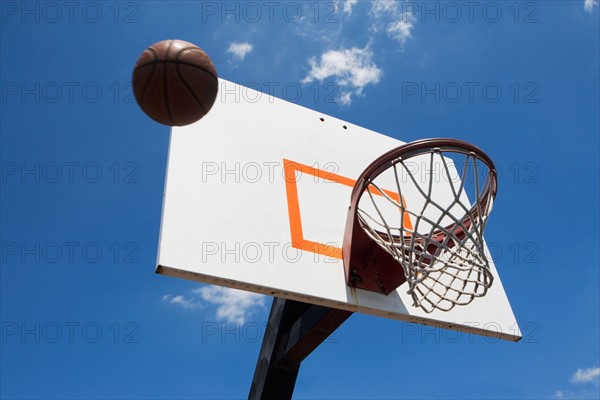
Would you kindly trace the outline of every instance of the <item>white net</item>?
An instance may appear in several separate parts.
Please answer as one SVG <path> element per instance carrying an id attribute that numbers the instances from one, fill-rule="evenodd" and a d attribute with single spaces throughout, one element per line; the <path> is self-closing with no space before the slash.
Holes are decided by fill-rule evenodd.
<path id="1" fill-rule="evenodd" d="M 484 296 L 494 281 L 485 252 L 483 234 L 495 193 L 495 172 L 474 152 L 456 147 L 440 149 L 436 146 L 405 159 L 399 158 L 392 161 L 391 166 L 368 182 L 358 205 L 357 212 L 361 226 L 368 236 L 400 263 L 405 273 L 414 305 L 429 313 L 436 309 L 448 311 L 457 305 L 467 305 L 478 297 Z M 493 178 L 494 190 L 489 189 Z"/>

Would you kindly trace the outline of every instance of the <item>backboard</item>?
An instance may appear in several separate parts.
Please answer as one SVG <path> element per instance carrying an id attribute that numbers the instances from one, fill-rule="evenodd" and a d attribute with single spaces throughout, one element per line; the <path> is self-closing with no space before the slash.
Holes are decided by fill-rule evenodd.
<path id="1" fill-rule="evenodd" d="M 357 312 L 515 341 L 522 337 L 492 259 L 489 266 L 495 282 L 486 295 L 465 306 L 458 306 L 447 312 L 438 310 L 428 313 L 415 306 L 404 284 L 388 295 L 349 287 L 346 282 L 341 249 L 352 187 L 360 174 L 378 156 L 404 143 L 398 140 L 227 81 L 219 80 L 219 94 L 211 111 L 201 120 L 189 126 L 172 128 L 163 206 L 157 273 Z M 411 193 L 403 193 L 403 201 L 411 203 Z"/>

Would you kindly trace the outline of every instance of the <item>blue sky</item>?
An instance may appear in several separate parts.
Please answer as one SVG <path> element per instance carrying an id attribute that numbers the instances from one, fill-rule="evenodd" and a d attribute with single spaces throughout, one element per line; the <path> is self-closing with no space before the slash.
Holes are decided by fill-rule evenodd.
<path id="1" fill-rule="evenodd" d="M 256 86 L 290 101 L 406 141 L 436 136 L 461 138 L 484 148 L 500 167 L 500 189 L 485 237 L 494 244 L 496 265 L 525 338 L 517 343 L 496 341 L 356 314 L 303 363 L 296 387 L 296 398 L 580 398 L 600 398 L 599 257 L 599 9 L 597 0 L 568 1 L 443 3 L 439 2 L 249 2 L 1 2 L 1 221 L 0 318 L 2 325 L 0 361 L 0 398 L 69 398 L 245 398 L 248 392 L 271 299 L 154 275 L 169 131 L 146 117 L 133 101 L 129 79 L 138 56 L 147 45 L 171 37 L 195 42 L 209 53 L 223 78 Z"/>

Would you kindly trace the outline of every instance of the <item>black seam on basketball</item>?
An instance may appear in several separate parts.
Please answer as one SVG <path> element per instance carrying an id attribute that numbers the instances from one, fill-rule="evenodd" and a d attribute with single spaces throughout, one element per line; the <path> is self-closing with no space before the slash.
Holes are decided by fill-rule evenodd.
<path id="1" fill-rule="evenodd" d="M 218 80 L 218 77 L 209 70 L 201 66 L 196 64 L 192 64 L 187 62 L 180 62 L 180 64 L 192 67 L 200 70 L 206 73 L 216 80 Z"/>
<path id="2" fill-rule="evenodd" d="M 141 66 L 151 65 L 152 64 L 158 61 L 158 55 L 154 49 L 153 48 L 149 48 L 145 50 L 144 49 L 144 54 L 146 51 L 149 52 L 153 57 L 153 59 L 142 64 L 137 64 L 136 62 L 136 65 L 134 69 L 136 70 Z M 139 57 L 142 58 L 143 54 Z M 139 63 L 139 58 L 138 61 Z"/>
<path id="3" fill-rule="evenodd" d="M 185 65 L 199 70 L 207 74 L 211 77 L 218 79 L 214 75 L 205 69 L 200 66 L 196 64 L 191 64 L 187 62 L 183 62 L 179 59 L 182 55 L 183 51 L 190 49 L 198 49 L 195 47 L 189 47 L 178 52 L 178 53 L 175 59 L 177 64 L 177 72 L 179 77 L 181 81 L 188 90 L 205 115 L 210 107 L 207 108 L 200 100 L 196 95 L 195 91 L 191 87 L 183 77 L 180 69 L 180 65 Z"/>
<path id="4" fill-rule="evenodd" d="M 163 82 L 164 96 L 165 106 L 171 125 L 175 125 L 175 122 L 173 118 L 169 101 L 168 94 L 168 86 L 167 82 L 168 72 L 168 65 L 165 65 L 163 69 Z M 166 50 L 165 59 L 168 59 L 170 49 L 173 43 L 173 40 L 171 40 Z"/>
<path id="5" fill-rule="evenodd" d="M 182 75 L 180 69 L 180 63 L 176 62 L 176 70 L 179 78 L 181 82 L 188 91 L 192 96 L 196 103 L 201 109 L 203 112 L 205 116 L 207 112 L 205 107 L 204 106 L 198 98 L 195 93 L 190 86 L 185 80 Z"/>
<path id="6" fill-rule="evenodd" d="M 151 46 L 147 49 L 152 52 L 156 55 L 157 55 L 157 59 L 159 53 L 154 46 L 154 45 Z M 158 44 L 157 42 L 155 45 Z"/>
<path id="7" fill-rule="evenodd" d="M 180 61 L 180 57 L 183 52 L 189 50 L 198 50 L 202 52 L 204 52 L 202 50 L 197 47 L 189 47 L 182 49 L 177 53 L 176 58 L 177 62 L 187 65 L 193 66 L 204 71 L 216 79 L 218 79 L 218 78 L 215 73 L 214 73 L 210 70 L 205 68 L 198 64 L 193 64 L 188 62 L 182 61 Z M 208 61 L 210 61 L 210 58 L 208 58 Z"/>
<path id="8" fill-rule="evenodd" d="M 138 65 L 136 65 L 135 69 L 153 64 L 154 63 L 165 63 L 172 62 L 168 59 L 160 60 L 157 51 L 152 47 L 151 47 L 146 50 L 152 52 L 154 56 L 154 60 L 149 61 L 145 63 Z M 180 51 L 191 49 L 199 49 L 196 47 L 187 47 Z M 168 51 L 167 49 L 167 53 L 168 55 Z"/>
<path id="9" fill-rule="evenodd" d="M 204 68 L 201 66 L 197 64 L 192 63 L 185 61 L 179 61 L 180 64 L 196 68 L 201 70 L 205 72 L 217 80 L 218 78 L 215 74 L 208 69 Z M 164 64 L 172 62 L 173 61 L 167 60 L 156 60 L 158 61 L 146 63 L 136 67 L 135 70 L 149 66 L 153 64 Z"/>
<path id="10" fill-rule="evenodd" d="M 140 95 L 140 105 L 144 105 L 145 103 L 145 97 L 147 90 L 150 85 L 149 84 L 155 73 L 156 69 L 155 67 L 156 63 L 152 63 L 153 68 L 149 76 L 143 86 L 143 89 L 141 94 Z M 156 53 L 152 50 L 154 49 L 149 49 L 156 59 Z M 137 71 L 137 67 L 134 72 Z"/>
<path id="11" fill-rule="evenodd" d="M 185 51 L 190 50 L 197 50 L 203 52 L 202 50 L 195 46 L 193 47 L 187 47 L 179 50 L 175 58 L 182 64 L 192 66 L 196 68 L 200 69 L 204 71 L 216 79 L 218 79 L 217 74 L 212 72 L 210 69 L 207 69 L 197 64 L 179 60 L 180 55 Z M 162 60 L 158 59 L 156 52 L 153 48 L 148 49 L 153 51 L 155 55 L 155 60 L 136 66 L 136 69 L 139 68 L 145 67 L 153 63 L 167 63 L 172 62 L 168 59 Z M 208 60 L 210 61 L 210 57 Z M 167 53 L 168 55 L 168 50 Z"/>

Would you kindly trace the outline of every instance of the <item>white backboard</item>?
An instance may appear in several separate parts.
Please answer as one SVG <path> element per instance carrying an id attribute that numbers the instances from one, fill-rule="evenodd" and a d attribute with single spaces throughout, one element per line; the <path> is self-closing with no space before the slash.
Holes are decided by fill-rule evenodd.
<path id="1" fill-rule="evenodd" d="M 516 341 L 521 334 L 493 262 L 490 260 L 494 283 L 485 297 L 476 299 L 468 306 L 458 306 L 448 312 L 437 310 L 428 314 L 413 305 L 405 284 L 387 296 L 347 287 L 341 255 L 342 241 L 353 182 L 375 158 L 404 142 L 221 79 L 219 95 L 210 113 L 192 126 L 172 128 L 163 207 L 157 273 L 358 312 Z M 407 203 L 412 200 L 405 194 Z"/>

